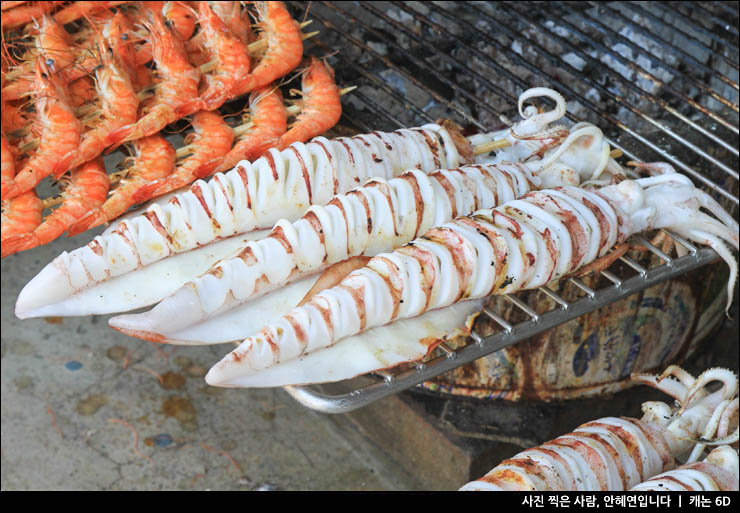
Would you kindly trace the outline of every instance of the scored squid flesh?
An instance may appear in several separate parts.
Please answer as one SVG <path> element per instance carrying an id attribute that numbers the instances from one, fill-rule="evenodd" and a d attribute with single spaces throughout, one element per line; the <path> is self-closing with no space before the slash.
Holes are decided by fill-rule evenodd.
<path id="1" fill-rule="evenodd" d="M 490 208 L 515 199 L 540 187 L 539 174 L 547 173 L 550 181 L 556 176 L 549 169 L 550 165 L 562 166 L 557 159 L 568 152 L 580 155 L 579 167 L 560 172 L 559 184 L 577 185 L 583 177 L 598 176 L 607 164 L 601 157 L 608 146 L 600 130 L 593 125 L 574 130 L 545 160 L 516 163 L 480 164 L 426 174 L 419 171 L 409 171 L 392 180 L 373 179 L 346 194 L 336 196 L 325 206 L 312 206 L 302 218 L 294 222 L 279 220 L 268 237 L 250 242 L 238 253 L 218 263 L 200 277 L 193 279 L 148 312 L 111 318 L 110 326 L 129 335 L 159 342 L 186 344 L 218 343 L 242 339 L 254 332 L 254 328 L 280 316 L 289 309 L 272 308 L 269 314 L 259 307 L 253 309 L 251 301 L 284 285 L 319 272 L 334 264 L 355 256 L 372 256 L 389 251 L 408 242 L 433 227 L 484 208 Z M 293 287 L 279 295 L 292 295 L 300 289 Z M 304 282 L 300 290 L 305 293 L 309 282 Z M 242 305 L 246 306 L 237 312 L 230 312 Z"/>
<path id="2" fill-rule="evenodd" d="M 682 465 L 675 469 L 658 475 L 631 488 L 631 491 L 738 491 L 739 487 L 738 479 L 739 463 L 737 451 L 726 445 L 712 450 L 704 461 Z"/>
<path id="3" fill-rule="evenodd" d="M 536 447 L 525 450 L 502 462 L 482 477 L 463 486 L 461 491 L 504 491 L 508 490 L 529 491 L 616 491 L 644 489 L 642 483 L 657 483 L 654 476 L 680 474 L 689 478 L 696 470 L 675 471 L 676 461 L 692 450 L 697 438 L 710 438 L 720 434 L 715 419 L 724 416 L 731 401 L 737 401 L 737 376 L 723 369 L 709 369 L 696 378 L 673 365 L 660 376 L 634 376 L 636 381 L 654 386 L 667 392 L 677 400 L 678 405 L 673 408 L 662 402 L 643 403 L 644 416 L 640 419 L 625 417 L 608 417 L 585 423 L 569 433 Z M 723 448 L 721 453 L 710 453 L 709 464 L 689 460 L 685 468 L 705 471 L 726 485 L 726 473 L 709 469 L 710 464 L 732 465 L 732 456 L 727 454 Z M 717 379 L 723 383 L 722 389 L 710 393 L 705 390 L 706 385 Z M 737 487 L 736 469 L 733 486 Z M 737 454 L 733 464 L 737 467 Z"/>
<path id="4" fill-rule="evenodd" d="M 55 315 L 82 315 L 130 310 L 151 304 L 175 291 L 185 281 L 157 280 L 153 283 L 135 279 L 123 290 L 121 286 L 107 288 L 107 296 L 80 294 L 112 278 L 132 273 L 183 252 L 197 252 L 218 240 L 258 229 L 269 228 L 279 219 L 297 220 L 311 205 L 326 204 L 334 194 L 346 192 L 370 178 L 389 179 L 411 168 L 429 172 L 444 168 L 452 168 L 473 160 L 472 147 L 453 122 L 443 122 L 387 133 L 378 132 L 329 140 L 321 136 L 308 143 L 295 143 L 283 151 L 271 150 L 253 163 L 243 161 L 228 173 L 218 173 L 207 182 L 198 180 L 186 191 L 155 199 L 141 210 L 123 217 L 86 246 L 61 254 L 28 283 L 19 295 L 15 314 L 20 318 Z M 565 103 L 561 96 L 554 111 L 540 113 L 528 107 L 523 132 L 541 134 L 537 139 L 514 139 L 510 146 L 480 155 L 478 159 L 493 158 L 515 160 L 519 154 L 528 156 L 557 141 L 562 134 L 560 130 L 548 131 L 548 124 L 562 115 Z M 210 259 L 212 252 L 204 251 L 202 257 L 192 255 L 193 261 L 200 259 L 201 265 L 194 277 L 203 272 L 225 255 Z M 476 141 L 491 141 L 492 134 L 479 134 Z M 131 286 L 147 288 L 132 295 Z M 511 133 L 517 126 L 502 133 Z"/>
<path id="5" fill-rule="evenodd" d="M 420 128 L 331 140 L 318 138 L 306 144 L 296 143 L 282 152 L 272 149 L 263 157 L 252 163 L 244 161 L 227 173 L 215 175 L 209 182 L 197 181 L 185 192 L 173 195 L 165 202 L 155 201 L 141 214 L 129 217 L 111 227 L 87 245 L 68 253 L 64 252 L 42 270 L 20 293 L 16 307 L 16 315 L 21 318 L 43 315 L 75 315 L 63 307 L 58 313 L 56 304 L 89 287 L 184 252 L 209 244 L 218 239 L 272 226 L 280 218 L 297 218 L 312 204 L 326 203 L 336 191 L 345 191 L 373 176 L 389 177 L 410 167 L 429 171 L 441 167 L 458 165 L 460 157 L 448 132 L 438 125 L 428 125 Z M 77 314 L 108 313 L 109 303 L 100 301 L 89 311 L 81 311 Z M 140 302 L 133 302 L 126 310 L 143 306 Z"/>
<path id="6" fill-rule="evenodd" d="M 675 173 L 634 180 L 628 180 L 594 191 L 569 186 L 529 193 L 520 199 L 446 223 L 396 250 L 373 257 L 366 266 L 350 273 L 338 285 L 319 292 L 304 305 L 297 307 L 244 341 L 210 370 L 205 379 L 212 385 L 240 386 L 240 379 L 280 363 L 301 357 L 363 331 L 401 319 L 409 318 L 462 301 L 534 288 L 571 273 L 602 256 L 630 235 L 651 229 L 665 228 L 673 230 L 690 240 L 710 245 L 730 265 L 729 302 L 737 275 L 737 263 L 723 240 L 738 248 L 738 225 L 710 196 L 695 187 L 686 176 Z M 702 212 L 700 208 L 708 209 L 716 218 Z"/>

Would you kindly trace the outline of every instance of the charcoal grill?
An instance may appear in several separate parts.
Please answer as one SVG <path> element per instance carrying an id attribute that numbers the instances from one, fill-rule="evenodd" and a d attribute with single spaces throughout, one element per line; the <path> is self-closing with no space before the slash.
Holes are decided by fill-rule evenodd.
<path id="1" fill-rule="evenodd" d="M 419 125 L 447 116 L 474 132 L 500 129 L 516 117 L 517 95 L 533 86 L 548 86 L 559 90 L 568 101 L 568 121 L 594 123 L 604 131 L 612 147 L 620 150 L 629 161 L 667 161 L 716 198 L 737 218 L 738 206 L 738 3 L 704 2 L 558 2 L 554 3 L 424 2 L 289 2 L 296 19 L 311 18 L 322 33 L 307 44 L 307 52 L 319 56 L 329 55 L 339 83 L 360 86 L 344 102 L 344 113 L 337 130 L 341 135 Z M 658 283 L 668 280 L 719 259 L 713 249 L 697 248 L 675 234 L 666 233 L 689 252 L 681 258 L 671 258 L 641 236 L 633 239 L 658 257 L 660 264 L 645 267 L 626 255 L 619 259 L 631 276 L 608 269 L 601 272 L 603 286 L 593 289 L 575 277 L 570 280 L 583 294 L 578 300 L 568 301 L 546 286 L 538 290 L 558 305 L 550 311 L 538 312 L 516 295 L 505 296 L 526 318 L 517 323 L 488 308 L 482 312 L 501 328 L 485 338 L 473 331 L 466 346 L 453 349 L 444 343 L 425 360 L 350 381 L 350 393 L 326 395 L 313 386 L 284 387 L 298 401 L 309 408 L 328 413 L 348 412 L 406 389 Z"/>

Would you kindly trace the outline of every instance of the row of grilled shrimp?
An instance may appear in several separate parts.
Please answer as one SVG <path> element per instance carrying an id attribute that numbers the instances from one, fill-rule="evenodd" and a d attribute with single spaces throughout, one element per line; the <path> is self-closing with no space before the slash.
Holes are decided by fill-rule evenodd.
<path id="1" fill-rule="evenodd" d="M 252 56 L 247 45 L 254 40 L 247 15 L 238 2 L 197 3 L 197 10 L 180 2 L 150 2 L 128 10 L 97 10 L 83 45 L 75 45 L 66 29 L 51 16 L 43 16 L 35 27 L 34 47 L 27 52 L 29 58 L 3 74 L 3 164 L 2 185 L 3 213 L 2 256 L 47 243 L 65 232 L 72 236 L 117 218 L 132 205 L 167 193 L 213 173 L 227 170 L 243 159 L 254 159 L 271 147 L 281 147 L 319 135 L 336 123 L 342 111 L 331 67 L 314 58 L 301 73 L 303 95 L 297 103 L 300 112 L 292 124 L 275 81 L 299 65 L 302 58 L 302 34 L 281 2 L 257 3 L 264 50 Z M 215 109 L 227 101 L 250 92 L 249 124 L 232 129 Z M 129 141 L 133 152 L 129 167 L 114 174 L 113 186 L 99 155 Z M 193 130 L 185 139 L 187 146 L 177 153 L 158 131 L 183 116 L 190 116 Z M 47 176 L 62 178 L 63 197 L 45 202 L 35 196 L 34 188 Z M 17 106 L 25 90 L 33 90 L 34 114 Z M 135 23 L 146 28 L 148 36 L 136 42 Z M 42 210 L 59 204 L 45 219 Z M 22 72 L 33 66 L 34 79 Z M 157 70 L 151 74 L 148 62 L 153 61 Z M 92 68 L 95 80 L 85 74 Z M 24 130 L 25 123 L 31 123 L 31 131 Z M 201 29 L 194 37 L 196 23 Z M 205 74 L 199 64 L 209 68 Z"/>
<path id="2" fill-rule="evenodd" d="M 643 403 L 643 418 L 609 417 L 585 423 L 573 431 L 541 445 L 521 452 L 503 461 L 485 475 L 464 485 L 462 491 L 539 490 L 548 491 L 620 491 L 624 490 L 643 491 L 738 491 L 738 452 L 730 445 L 738 442 L 738 378 L 729 370 L 718 368 L 709 369 L 695 378 L 678 366 L 671 366 L 660 375 L 633 375 L 634 380 L 665 392 L 675 400 L 675 407 L 659 401 Z M 723 384 L 719 390 L 710 393 L 705 387 L 716 380 Z M 701 461 L 707 446 L 717 446 Z"/>

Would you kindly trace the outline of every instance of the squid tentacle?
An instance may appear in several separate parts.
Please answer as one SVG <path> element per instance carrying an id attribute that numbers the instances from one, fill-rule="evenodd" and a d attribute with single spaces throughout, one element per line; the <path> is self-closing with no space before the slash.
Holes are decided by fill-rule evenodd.
<path id="1" fill-rule="evenodd" d="M 728 375 L 724 369 L 710 369 L 696 379 L 678 366 L 672 366 L 659 376 L 633 375 L 634 380 L 663 390 L 680 401 L 692 402 L 688 392 L 694 385 L 698 391 L 711 381 L 719 379 L 726 383 L 725 390 L 705 396 L 715 398 L 735 394 L 734 400 L 711 401 L 695 400 L 699 393 L 694 393 L 693 406 L 688 410 L 672 409 L 663 402 L 648 402 L 643 404 L 643 419 L 607 417 L 583 424 L 573 431 L 537 447 L 528 449 L 500 463 L 485 475 L 464 485 L 460 490 L 624 490 L 673 489 L 736 490 L 738 458 L 734 450 L 726 446 L 715 449 L 701 462 L 691 460 L 676 469 L 676 461 L 695 440 L 686 440 L 676 445 L 676 431 L 688 429 L 691 433 L 711 436 L 723 420 L 728 420 L 737 407 L 737 387 L 733 387 L 734 374 Z M 729 442 L 736 438 L 737 431 L 726 439 L 710 441 L 704 445 Z M 691 458 L 699 459 L 705 446 L 697 444 Z"/>

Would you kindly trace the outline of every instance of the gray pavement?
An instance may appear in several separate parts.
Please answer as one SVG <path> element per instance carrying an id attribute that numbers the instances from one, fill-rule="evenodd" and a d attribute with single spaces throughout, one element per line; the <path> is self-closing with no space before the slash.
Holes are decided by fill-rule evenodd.
<path id="1" fill-rule="evenodd" d="M 328 416 L 303 408 L 280 389 L 225 390 L 207 386 L 202 375 L 232 347 L 216 346 L 191 348 L 160 346 L 127 337 L 107 327 L 107 316 L 18 320 L 13 313 L 17 293 L 39 270 L 63 250 L 71 250 L 89 241 L 100 230 L 71 239 L 64 237 L 51 244 L 2 259 L 2 408 L 1 486 L 3 490 L 223 490 L 419 490 L 417 481 L 399 469 L 388 456 L 361 436 L 340 416 Z"/>

